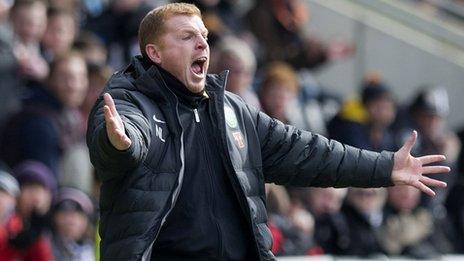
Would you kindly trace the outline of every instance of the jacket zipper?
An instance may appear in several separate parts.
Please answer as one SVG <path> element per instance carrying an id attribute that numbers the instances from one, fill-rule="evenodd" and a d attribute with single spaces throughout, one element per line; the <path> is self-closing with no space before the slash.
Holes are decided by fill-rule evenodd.
<path id="1" fill-rule="evenodd" d="M 218 222 L 217 219 L 216 215 L 214 213 L 215 206 L 214 201 L 212 198 L 214 194 L 213 173 L 212 168 L 211 170 L 211 165 L 209 164 L 210 158 L 208 149 L 205 148 L 204 150 L 209 176 L 210 188 L 211 192 L 209 196 L 210 203 L 212 207 L 210 210 L 210 214 L 212 217 L 214 221 L 218 234 L 218 246 L 219 244 L 218 253 L 219 258 L 221 261 L 224 257 L 223 256 L 223 248 L 222 231 Z M 200 121 L 199 114 L 197 108 L 196 108 L 194 109 L 193 109 L 195 116 L 195 121 L 200 124 L 199 125 L 201 133 L 201 137 L 203 144 L 208 144 L 206 140 L 205 139 L 205 134 L 203 129 L 203 125 Z"/>
<path id="2" fill-rule="evenodd" d="M 200 121 L 200 120 L 197 108 L 195 108 L 194 110 L 193 108 L 195 119 L 195 120 L 198 124 Z"/>
<path id="3" fill-rule="evenodd" d="M 152 250 L 153 246 L 156 241 L 158 237 L 162 227 L 166 221 L 167 216 L 168 216 L 174 207 L 181 190 L 182 186 L 184 173 L 185 163 L 185 159 L 184 144 L 183 139 L 184 133 L 183 128 L 179 120 L 180 119 L 178 106 L 179 104 L 176 97 L 176 112 L 177 118 L 179 122 L 178 122 L 181 127 L 180 144 L 181 144 L 180 151 L 181 168 L 179 169 L 178 185 L 175 189 L 172 196 L 171 205 L 169 209 L 163 217 L 160 225 L 156 233 L 155 237 L 152 241 L 149 246 L 144 252 L 141 259 L 143 261 L 147 261 L 151 259 Z"/>

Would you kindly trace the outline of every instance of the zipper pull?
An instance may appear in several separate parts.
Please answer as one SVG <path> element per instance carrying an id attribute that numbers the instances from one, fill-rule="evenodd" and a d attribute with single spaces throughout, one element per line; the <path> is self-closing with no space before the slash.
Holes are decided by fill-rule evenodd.
<path id="1" fill-rule="evenodd" d="M 193 109 L 195 117 L 195 120 L 197 123 L 200 122 L 199 113 L 198 115 L 198 111 L 195 107 L 195 109 Z"/>

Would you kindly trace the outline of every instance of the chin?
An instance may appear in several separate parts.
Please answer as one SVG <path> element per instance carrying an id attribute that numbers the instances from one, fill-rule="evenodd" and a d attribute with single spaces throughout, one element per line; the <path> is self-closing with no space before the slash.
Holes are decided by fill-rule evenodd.
<path id="1" fill-rule="evenodd" d="M 188 87 L 189 90 L 194 93 L 198 93 L 204 90 L 205 86 L 205 84 L 203 80 L 201 83 L 193 84 L 189 84 Z"/>

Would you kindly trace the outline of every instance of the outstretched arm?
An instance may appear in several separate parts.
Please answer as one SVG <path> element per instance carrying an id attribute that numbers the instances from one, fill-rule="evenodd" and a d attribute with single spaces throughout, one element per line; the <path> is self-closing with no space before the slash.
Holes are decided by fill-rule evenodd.
<path id="1" fill-rule="evenodd" d="M 429 164 L 445 160 L 445 155 L 429 155 L 418 157 L 414 157 L 410 154 L 411 150 L 415 143 L 417 138 L 417 132 L 414 131 L 402 147 L 394 154 L 394 163 L 391 177 L 394 184 L 397 185 L 409 185 L 417 188 L 430 196 L 434 196 L 435 192 L 429 187 L 446 187 L 447 183 L 424 176 L 424 174 L 430 174 L 445 173 L 450 171 L 449 167 L 440 165 L 436 166 L 429 166 Z"/>
<path id="2" fill-rule="evenodd" d="M 416 131 L 400 150 L 395 153 L 384 151 L 380 153 L 364 150 L 345 145 L 333 140 L 329 140 L 322 136 L 308 132 L 302 131 L 271 118 L 265 114 L 250 107 L 250 112 L 255 116 L 257 129 L 260 138 L 263 164 L 263 171 L 266 182 L 292 186 L 341 187 L 378 187 L 404 184 L 413 186 L 430 195 L 436 194 L 428 187 L 445 187 L 446 183 L 432 179 L 423 174 L 429 174 L 449 172 L 451 168 L 444 166 L 430 166 L 426 165 L 445 159 L 443 155 L 429 155 L 416 158 L 410 155 L 410 151 L 417 137 Z"/>

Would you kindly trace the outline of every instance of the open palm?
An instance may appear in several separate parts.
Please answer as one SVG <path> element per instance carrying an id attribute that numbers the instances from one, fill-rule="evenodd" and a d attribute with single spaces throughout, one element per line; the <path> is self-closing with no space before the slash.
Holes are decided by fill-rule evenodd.
<path id="1" fill-rule="evenodd" d="M 409 185 L 419 189 L 430 196 L 434 196 L 435 192 L 429 187 L 447 187 L 446 183 L 423 175 L 425 174 L 430 174 L 445 173 L 450 171 L 449 167 L 440 165 L 436 166 L 429 166 L 429 164 L 445 160 L 445 155 L 429 155 L 418 157 L 414 157 L 410 154 L 411 150 L 415 143 L 417 138 L 417 132 L 414 131 L 402 147 L 394 154 L 394 164 L 392 174 L 392 180 L 395 185 Z"/>
<path id="2" fill-rule="evenodd" d="M 125 150 L 129 148 L 132 142 L 125 132 L 124 124 L 119 114 L 116 109 L 114 101 L 109 93 L 104 93 L 104 100 L 105 104 L 104 107 L 104 111 L 107 134 L 109 139 L 111 143 L 116 149 L 121 150 Z"/>

